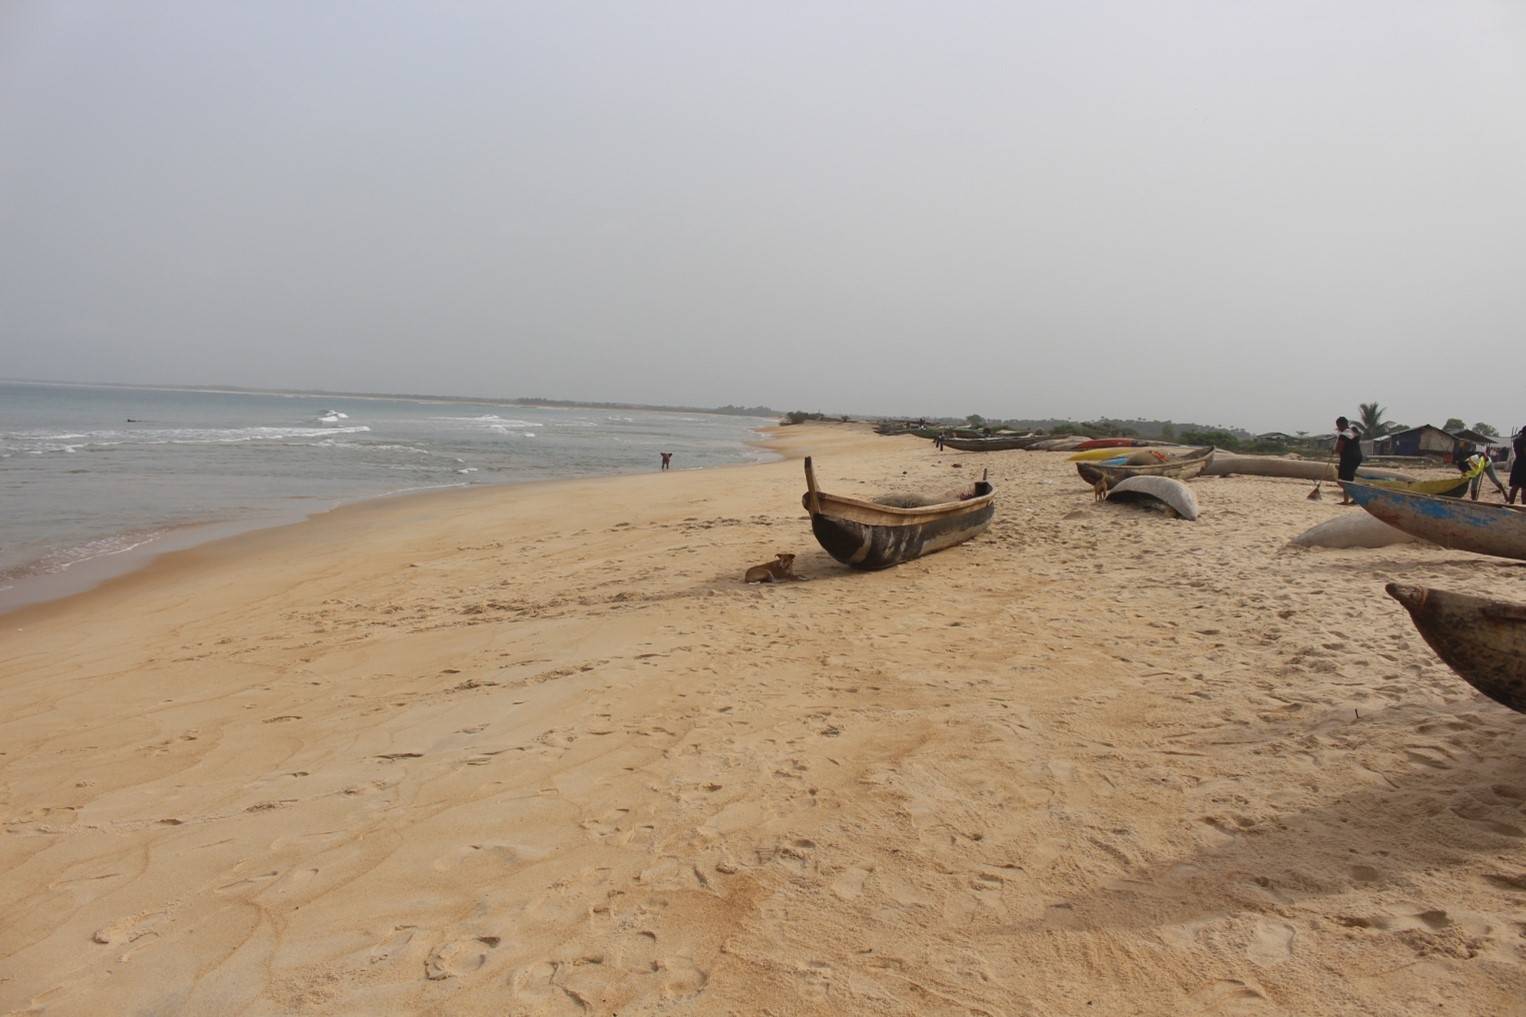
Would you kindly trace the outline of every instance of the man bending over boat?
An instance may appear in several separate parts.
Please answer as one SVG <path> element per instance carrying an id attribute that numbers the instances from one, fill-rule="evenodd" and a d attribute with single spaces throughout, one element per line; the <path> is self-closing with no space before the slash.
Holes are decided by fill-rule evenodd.
<path id="1" fill-rule="evenodd" d="M 1458 466 L 1470 481 L 1469 488 L 1471 500 L 1477 501 L 1483 479 L 1487 477 L 1506 501 L 1510 502 L 1509 492 L 1499 479 L 1488 456 L 1474 446 L 1465 446 Z"/>

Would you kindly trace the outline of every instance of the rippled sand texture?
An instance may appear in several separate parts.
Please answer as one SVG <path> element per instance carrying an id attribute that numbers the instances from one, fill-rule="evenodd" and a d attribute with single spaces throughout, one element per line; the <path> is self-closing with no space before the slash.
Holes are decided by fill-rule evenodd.
<path id="1" fill-rule="evenodd" d="M 1520 566 L 1413 544 L 1361 551 L 1286 550 L 1290 536 L 1348 509 L 1306 501 L 1302 482 L 1234 478 L 1193 482 L 1204 514 L 1196 524 L 1094 502 L 1061 453 L 936 454 L 927 442 L 822 426 L 784 431 L 788 449 L 813 452 L 826 489 L 853 494 L 903 486 L 942 489 L 988 464 L 1000 491 L 994 527 L 974 542 L 880 574 L 850 574 L 817 549 L 801 511 L 799 463 L 457 493 L 365 506 L 185 553 L 87 596 L 0 618 L 0 1014 L 193 1014 L 1507 1014 L 1526 1001 L 1526 720 L 1473 693 L 1430 654 L 1381 585 L 1392 578 L 1526 599 Z M 741 572 L 786 550 L 810 582 L 743 587 Z"/>

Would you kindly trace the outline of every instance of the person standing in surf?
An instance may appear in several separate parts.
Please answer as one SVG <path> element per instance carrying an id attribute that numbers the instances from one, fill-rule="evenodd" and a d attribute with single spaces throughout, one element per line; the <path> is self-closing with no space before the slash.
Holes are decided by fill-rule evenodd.
<path id="1" fill-rule="evenodd" d="M 661 462 L 661 470 L 665 471 L 670 469 L 670 465 L 673 453 L 669 452 L 660 452 Z"/>
<path id="2" fill-rule="evenodd" d="M 1338 458 L 1337 476 L 1340 481 L 1355 481 L 1357 470 L 1362 461 L 1359 433 L 1343 415 L 1336 419 L 1337 430 L 1334 451 Z M 1341 506 L 1355 504 L 1343 486 Z"/>

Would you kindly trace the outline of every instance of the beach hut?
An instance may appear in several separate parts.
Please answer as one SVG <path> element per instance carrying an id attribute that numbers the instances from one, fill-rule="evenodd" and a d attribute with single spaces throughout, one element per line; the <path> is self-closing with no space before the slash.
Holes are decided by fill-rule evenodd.
<path id="1" fill-rule="evenodd" d="M 1442 429 L 1428 424 L 1381 436 L 1373 440 L 1373 454 L 1381 456 L 1428 456 L 1449 460 L 1460 439 Z"/>

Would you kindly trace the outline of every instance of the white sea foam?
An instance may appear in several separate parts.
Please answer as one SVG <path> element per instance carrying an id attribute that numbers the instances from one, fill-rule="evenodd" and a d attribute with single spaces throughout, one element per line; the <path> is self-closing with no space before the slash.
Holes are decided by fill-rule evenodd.
<path id="1" fill-rule="evenodd" d="M 238 428 L 165 428 L 125 431 L 112 429 L 77 433 L 56 434 L 45 432 L 8 432 L 0 436 L 9 446 L 19 446 L 21 451 L 37 454 L 52 452 L 74 453 L 84 449 L 117 447 L 122 445 L 211 444 L 226 444 L 257 441 L 279 441 L 300 438 L 324 438 L 339 434 L 356 434 L 368 432 L 372 429 L 364 424 L 340 427 L 293 427 L 261 426 Z"/>
<path id="2" fill-rule="evenodd" d="M 484 414 L 466 417 L 451 416 L 431 418 L 436 420 L 483 425 L 495 430 L 502 428 L 534 428 L 542 426 L 539 422 L 504 417 L 494 414 Z"/>

